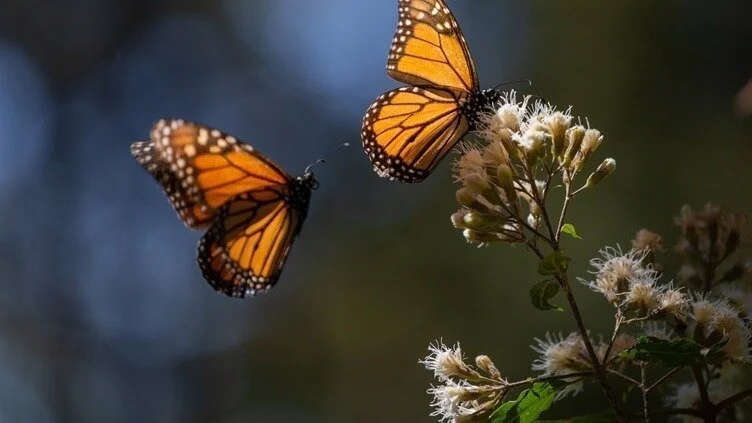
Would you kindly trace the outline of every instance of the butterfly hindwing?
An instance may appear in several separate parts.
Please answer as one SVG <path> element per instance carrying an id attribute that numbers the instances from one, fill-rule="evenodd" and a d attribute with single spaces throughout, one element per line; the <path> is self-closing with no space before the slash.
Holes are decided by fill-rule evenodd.
<path id="1" fill-rule="evenodd" d="M 278 279 L 288 255 L 295 237 L 299 232 L 307 212 L 307 206 L 310 196 L 310 185 L 294 185 L 297 187 L 291 191 L 284 187 L 282 191 L 270 189 L 247 192 L 230 200 L 221 207 L 213 224 L 201 240 L 199 245 L 198 262 L 205 278 L 215 289 L 230 296 L 239 297 L 264 292 L 272 287 Z"/>
<path id="2" fill-rule="evenodd" d="M 374 166 L 375 171 L 381 176 L 406 182 L 419 182 L 425 178 L 468 130 L 468 121 L 462 112 L 457 94 L 446 90 L 402 87 L 383 94 L 370 106 L 363 119 L 362 134 L 363 146 Z"/>
<path id="3" fill-rule="evenodd" d="M 398 26 L 391 46 L 387 64 L 387 73 L 396 80 L 410 85 L 424 87 L 440 87 L 470 93 L 477 91 L 479 87 L 474 65 L 461 30 L 454 16 L 442 0 L 398 0 Z"/>

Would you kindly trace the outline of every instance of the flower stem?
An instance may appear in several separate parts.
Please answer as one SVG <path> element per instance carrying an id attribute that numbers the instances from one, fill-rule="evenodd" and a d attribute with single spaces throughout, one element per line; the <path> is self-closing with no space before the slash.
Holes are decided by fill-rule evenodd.
<path id="1" fill-rule="evenodd" d="M 640 367 L 641 381 L 640 388 L 642 392 L 643 407 L 643 411 L 646 423 L 649 423 L 648 406 L 648 391 L 646 388 L 646 367 L 643 363 Z"/>
<path id="2" fill-rule="evenodd" d="M 711 401 L 709 398 L 707 386 L 700 367 L 699 365 L 693 365 L 692 370 L 699 390 L 701 401 L 698 407 L 702 417 L 705 422 L 710 423 L 714 423 L 717 413 L 717 408 Z"/>
<path id="3" fill-rule="evenodd" d="M 544 382 L 564 380 L 574 378 L 583 378 L 590 377 L 594 376 L 594 372 L 590 371 L 584 371 L 586 372 L 581 372 L 565 374 L 548 376 L 530 377 L 526 379 L 514 382 L 511 382 L 506 385 L 509 387 L 514 387 L 529 384 L 533 384 L 539 382 Z"/>
<path id="4" fill-rule="evenodd" d="M 621 309 L 617 308 L 617 313 L 615 319 L 615 323 L 614 328 L 610 342 L 604 355 L 603 362 L 604 366 L 608 364 L 611 351 L 615 342 L 616 337 L 618 333 L 623 320 L 623 316 L 621 312 Z"/>
<path id="5" fill-rule="evenodd" d="M 563 203 L 558 222 L 555 234 L 555 240 L 558 244 L 560 238 L 561 232 L 564 222 L 565 216 L 568 210 L 570 200 L 573 196 L 571 192 L 571 179 L 565 169 L 565 176 L 567 180 L 564 185 L 565 185 L 565 194 Z"/>
<path id="6" fill-rule="evenodd" d="M 619 406 L 614 392 L 608 382 L 605 368 L 598 358 L 589 336 L 568 280 L 565 275 L 556 275 L 559 283 L 566 296 L 577 324 L 578 328 L 595 371 L 595 375 L 603 390 L 611 407 L 615 412 L 617 421 L 622 422 L 626 422 L 626 416 L 623 411 Z"/>

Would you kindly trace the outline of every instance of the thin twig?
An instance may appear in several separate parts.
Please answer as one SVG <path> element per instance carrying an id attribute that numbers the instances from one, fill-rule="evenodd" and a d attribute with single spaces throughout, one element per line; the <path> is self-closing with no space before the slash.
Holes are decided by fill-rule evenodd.
<path id="1" fill-rule="evenodd" d="M 645 364 L 640 365 L 641 382 L 640 386 L 642 394 L 643 406 L 643 411 L 646 423 L 649 423 L 648 406 L 648 392 L 645 387 L 646 379 L 646 368 Z"/>
<path id="2" fill-rule="evenodd" d="M 615 342 L 616 337 L 620 328 L 623 318 L 621 311 L 618 307 L 617 309 L 614 328 L 611 339 L 608 346 L 603 359 L 604 366 L 608 363 L 611 351 Z"/>
<path id="3" fill-rule="evenodd" d="M 586 189 L 588 187 L 587 185 L 583 185 L 583 186 L 577 189 L 573 192 L 572 192 L 571 196 L 573 197 L 578 194 L 582 191 Z"/>
<path id="4" fill-rule="evenodd" d="M 514 382 L 507 383 L 507 386 L 512 387 L 528 384 L 532 384 L 538 382 L 544 382 L 564 380 L 572 378 L 585 378 L 594 376 L 594 372 L 592 371 L 583 372 L 571 373 L 563 375 L 543 376 L 539 377 L 530 377 L 526 379 Z"/>
<path id="5" fill-rule="evenodd" d="M 640 382 L 616 370 L 611 369 L 607 369 L 607 372 L 622 378 L 627 381 L 633 384 L 634 385 L 639 387 L 641 384 Z"/>
<path id="6" fill-rule="evenodd" d="M 566 214 L 568 210 L 570 200 L 573 196 L 571 193 L 571 180 L 570 176 L 566 170 L 564 172 L 564 176 L 567 180 L 564 182 L 565 188 L 565 193 L 564 200 L 560 214 L 555 235 L 555 239 L 558 244 L 560 238 L 561 230 L 563 226 Z"/>
<path id="7" fill-rule="evenodd" d="M 531 196 L 540 210 L 549 233 L 552 240 L 557 239 L 545 208 L 545 204 L 542 200 L 539 190 L 538 190 L 536 181 L 531 169 L 525 167 L 525 171 L 528 175 L 528 176 L 532 181 L 530 183 L 532 194 Z M 558 250 L 558 243 L 554 241 L 553 248 Z"/>
<path id="8" fill-rule="evenodd" d="M 748 388 L 737 393 L 723 400 L 715 406 L 720 410 L 731 406 L 735 403 L 744 399 L 752 396 L 752 388 Z"/>
<path id="9" fill-rule="evenodd" d="M 650 386 L 646 389 L 646 392 L 649 392 L 658 386 L 667 379 L 679 370 L 683 368 L 683 366 L 677 366 L 656 381 Z"/>

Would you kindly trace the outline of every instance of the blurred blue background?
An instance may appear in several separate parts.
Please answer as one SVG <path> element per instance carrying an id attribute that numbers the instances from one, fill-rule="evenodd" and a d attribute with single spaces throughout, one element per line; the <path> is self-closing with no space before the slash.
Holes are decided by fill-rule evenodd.
<path id="1" fill-rule="evenodd" d="M 574 328 L 571 318 L 532 310 L 526 292 L 537 280 L 534 261 L 524 249 L 506 246 L 478 249 L 468 246 L 448 221 L 456 207 L 448 160 L 427 182 L 412 186 L 378 179 L 359 146 L 361 114 L 378 94 L 399 85 L 385 74 L 386 56 L 396 23 L 396 1 L 328 0 L 67 0 L 1 0 L 0 13 L 0 422 L 334 422 L 431 421 L 426 392 L 432 377 L 417 363 L 431 340 L 461 341 L 467 355 L 489 354 L 504 374 L 515 379 L 529 375 L 532 337 Z M 733 96 L 752 75 L 752 4 L 748 2 L 578 2 L 450 0 L 476 61 L 483 87 L 529 77 L 533 92 L 564 108 L 570 105 L 606 136 L 597 158 L 616 157 L 619 171 L 573 204 L 570 217 L 585 240 L 569 245 L 574 274 L 584 275 L 587 261 L 602 245 L 627 242 L 643 226 L 662 232 L 671 246 L 671 218 L 681 205 L 714 201 L 740 211 L 752 211 L 750 161 L 752 154 L 752 122 L 733 113 Z M 216 293 L 204 282 L 194 260 L 199 233 L 184 229 L 157 186 L 127 153 L 130 142 L 146 138 L 155 119 L 178 116 L 216 126 L 250 143 L 294 174 L 341 142 L 354 144 L 315 169 L 322 188 L 314 192 L 311 212 L 279 284 L 270 294 L 240 302 Z M 602 300 L 577 286 L 587 322 L 597 331 L 611 329 Z M 595 387 L 550 414 L 565 416 L 573 410 L 599 411 L 601 395 Z"/>

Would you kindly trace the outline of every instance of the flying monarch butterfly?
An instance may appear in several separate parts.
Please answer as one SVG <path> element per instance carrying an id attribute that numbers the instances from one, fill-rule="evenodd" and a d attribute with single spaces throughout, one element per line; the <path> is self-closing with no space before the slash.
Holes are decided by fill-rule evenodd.
<path id="1" fill-rule="evenodd" d="M 223 132 L 200 124 L 177 119 L 157 121 L 152 130 L 150 141 L 139 141 L 131 144 L 131 154 L 159 183 L 182 221 L 190 228 L 208 228 L 200 241 L 198 248 L 198 263 L 205 278 L 214 289 L 229 296 L 242 297 L 266 291 L 272 287 L 278 279 L 291 247 L 306 217 L 312 190 L 319 186 L 308 166 L 302 176 L 292 177 L 252 147 Z"/>
<path id="2" fill-rule="evenodd" d="M 393 79 L 411 85 L 383 93 L 368 109 L 363 119 L 361 135 L 364 149 L 378 174 L 383 177 L 404 182 L 419 182 L 427 177 L 461 138 L 478 125 L 480 112 L 501 99 L 501 93 L 494 89 L 481 91 L 473 62 L 464 38 L 455 18 L 443 0 L 398 0 L 399 17 L 396 33 L 392 41 L 386 71 Z"/>

